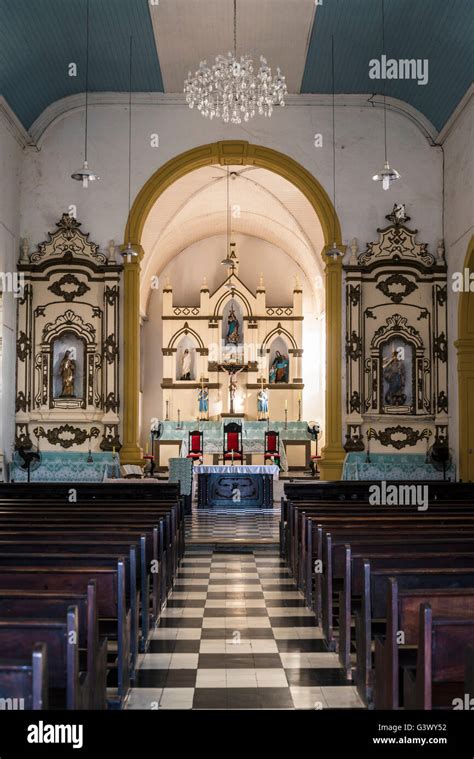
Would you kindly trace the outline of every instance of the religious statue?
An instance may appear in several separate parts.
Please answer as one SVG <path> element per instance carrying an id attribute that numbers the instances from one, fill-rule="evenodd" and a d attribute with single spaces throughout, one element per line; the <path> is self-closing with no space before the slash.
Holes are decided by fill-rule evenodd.
<path id="1" fill-rule="evenodd" d="M 199 411 L 199 415 L 200 419 L 208 419 L 209 403 L 209 392 L 207 387 L 202 386 L 198 392 Z"/>
<path id="2" fill-rule="evenodd" d="M 191 355 L 189 349 L 186 348 L 183 355 L 181 363 L 181 373 L 180 380 L 191 380 Z"/>
<path id="3" fill-rule="evenodd" d="M 397 406 L 403 405 L 406 401 L 406 394 L 404 393 L 405 385 L 405 378 L 406 374 L 404 360 L 400 358 L 397 350 L 392 350 L 392 356 L 384 363 L 383 370 L 383 377 L 388 386 L 387 390 L 384 397 L 387 404 Z"/>
<path id="4" fill-rule="evenodd" d="M 403 224 L 410 220 L 410 217 L 407 215 L 405 205 L 395 202 L 391 213 L 385 217 L 394 224 L 397 225 Z"/>
<path id="5" fill-rule="evenodd" d="M 258 419 L 261 420 L 267 419 L 268 415 L 268 403 L 269 397 L 268 390 L 262 386 L 257 395 L 257 403 Z"/>
<path id="6" fill-rule="evenodd" d="M 62 380 L 62 388 L 61 397 L 74 397 L 74 385 L 76 366 L 75 360 L 71 358 L 71 350 L 66 350 L 63 358 L 60 364 L 60 372 Z"/>
<path id="7" fill-rule="evenodd" d="M 240 367 L 242 368 L 236 370 L 232 368 L 229 372 L 229 395 L 230 403 L 229 410 L 232 415 L 234 412 L 234 402 L 236 394 L 237 388 L 237 382 L 236 375 L 243 371 L 244 367 Z"/>
<path id="8" fill-rule="evenodd" d="M 233 305 L 231 307 L 228 317 L 228 327 L 226 337 L 226 344 L 233 344 L 235 345 L 240 343 L 240 329 L 239 322 L 236 316 Z"/>
<path id="9" fill-rule="evenodd" d="M 277 350 L 272 365 L 270 369 L 269 378 L 270 383 L 287 383 L 289 380 L 289 361 L 288 357 L 283 355 Z"/>

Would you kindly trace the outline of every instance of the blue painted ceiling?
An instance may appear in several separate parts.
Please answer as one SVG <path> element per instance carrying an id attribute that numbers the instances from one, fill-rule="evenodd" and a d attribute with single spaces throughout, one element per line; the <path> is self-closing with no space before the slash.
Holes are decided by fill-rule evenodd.
<path id="1" fill-rule="evenodd" d="M 62 97 L 85 91 L 85 0 L 0 0 L 0 91 L 27 129 L 48 105 Z M 424 86 L 411 81 L 389 80 L 385 82 L 386 94 L 406 101 L 422 111 L 440 130 L 473 80 L 474 60 L 474 0 L 385 0 L 386 34 L 385 54 L 394 58 L 427 58 L 429 62 L 429 83 Z M 336 91 L 342 93 L 381 93 L 383 82 L 369 79 L 369 60 L 381 55 L 381 0 L 323 0 L 316 12 L 301 89 L 302 93 L 327 93 L 331 91 L 330 45 L 334 33 L 336 54 Z M 89 86 L 91 91 L 128 91 L 128 48 L 130 33 L 134 38 L 134 62 L 133 87 L 134 91 L 163 92 L 163 85 L 150 15 L 149 0 L 90 0 L 90 63 Z M 68 77 L 68 65 L 72 62 L 78 63 L 78 77 Z M 177 20 L 176 31 L 177 45 L 185 43 L 179 36 L 179 24 Z"/>
<path id="2" fill-rule="evenodd" d="M 401 59 L 428 59 L 429 84 L 419 86 L 415 81 L 397 80 L 373 80 L 369 78 L 369 59 L 380 58 L 382 42 L 381 0 L 322 0 L 323 4 L 317 7 L 316 17 L 312 32 L 301 91 L 308 93 L 328 93 L 332 91 L 331 76 L 331 35 L 334 35 L 335 57 L 335 90 L 340 93 L 381 93 L 385 85 L 386 95 L 406 101 L 421 111 L 438 129 L 442 127 L 474 79 L 474 0 L 385 0 L 385 53 L 388 58 Z"/>
<path id="3" fill-rule="evenodd" d="M 86 32 L 86 0 L 0 0 L 0 91 L 27 129 L 48 105 L 59 99 L 85 90 Z M 151 21 L 148 0 L 90 0 L 89 22 L 90 34 L 89 91 L 129 91 L 129 37 L 133 35 L 133 91 L 163 92 L 163 86 Z M 78 77 L 68 77 L 68 65 L 72 62 L 78 63 Z"/>

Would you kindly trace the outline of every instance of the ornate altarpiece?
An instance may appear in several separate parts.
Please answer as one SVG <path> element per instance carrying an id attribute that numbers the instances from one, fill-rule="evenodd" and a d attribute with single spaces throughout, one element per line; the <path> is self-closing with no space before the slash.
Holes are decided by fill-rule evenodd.
<path id="1" fill-rule="evenodd" d="M 363 451 L 370 437 L 372 449 L 382 452 L 422 452 L 437 439 L 448 440 L 447 341 L 447 269 L 441 244 L 435 256 L 428 252 L 427 245 L 416 241 L 417 230 L 411 230 L 406 225 L 409 219 L 403 206 L 395 206 L 393 212 L 385 217 L 392 223 L 378 230 L 379 239 L 367 245 L 366 250 L 360 253 L 354 240 L 350 261 L 345 267 L 346 331 L 346 451 Z"/>
<path id="2" fill-rule="evenodd" d="M 296 419 L 303 385 L 302 374 L 302 330 L 303 318 L 302 291 L 298 281 L 294 285 L 292 306 L 268 307 L 266 300 L 266 290 L 262 277 L 255 293 L 238 277 L 238 260 L 233 252 L 235 261 L 232 274 L 211 294 L 205 278 L 201 287 L 199 306 L 178 306 L 173 303 L 173 293 L 171 283 L 164 285 L 162 322 L 163 328 L 163 419 L 176 418 L 178 408 L 182 419 L 195 419 L 197 412 L 197 392 L 203 383 L 210 391 L 210 417 L 218 418 L 214 409 L 220 408 L 223 415 L 229 415 L 228 394 L 229 379 L 222 366 L 233 360 L 244 367 L 238 378 L 240 402 L 237 409 L 241 412 L 235 416 L 257 419 L 257 394 L 263 383 L 269 388 L 271 417 L 283 420 L 286 407 L 290 419 Z M 277 349 L 287 358 L 289 363 L 284 382 L 270 382 L 270 369 Z M 240 339 L 237 344 L 227 343 L 225 337 L 230 312 L 232 308 L 239 323 Z M 193 355 L 190 380 L 181 380 L 182 350 L 186 347 Z"/>
<path id="3" fill-rule="evenodd" d="M 18 302 L 16 415 L 16 446 L 30 447 L 38 441 L 42 451 L 112 450 L 114 445 L 119 450 L 119 340 L 120 276 L 123 267 L 106 257 L 80 228 L 80 223 L 73 217 L 65 213 L 56 225 L 57 229 L 28 257 L 22 254 L 17 269 L 23 273 L 25 284 L 23 296 Z M 69 396 L 61 393 L 60 365 L 67 349 L 75 362 L 73 391 Z"/>

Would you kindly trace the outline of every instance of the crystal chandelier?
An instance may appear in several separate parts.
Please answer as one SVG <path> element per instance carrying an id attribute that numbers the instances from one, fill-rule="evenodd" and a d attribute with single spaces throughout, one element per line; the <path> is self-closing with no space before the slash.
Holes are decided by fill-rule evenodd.
<path id="1" fill-rule="evenodd" d="M 278 67 L 274 76 L 264 57 L 260 56 L 260 68 L 255 72 L 252 58 L 248 55 L 237 57 L 236 26 L 236 0 L 234 0 L 234 52 L 228 52 L 227 56 L 219 54 L 215 59 L 215 63 L 211 68 L 206 61 L 201 61 L 199 68 L 193 75 L 190 71 L 183 87 L 189 108 L 197 108 L 205 118 L 221 118 L 226 123 L 230 122 L 237 124 L 248 121 L 257 114 L 267 117 L 271 116 L 275 105 L 285 106 L 284 100 L 287 90 L 285 79 Z"/>

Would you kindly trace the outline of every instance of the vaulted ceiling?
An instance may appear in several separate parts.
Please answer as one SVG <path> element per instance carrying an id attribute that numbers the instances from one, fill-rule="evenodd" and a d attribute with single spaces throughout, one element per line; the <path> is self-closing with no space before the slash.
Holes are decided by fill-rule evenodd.
<path id="1" fill-rule="evenodd" d="M 90 90 L 99 92 L 128 90 L 128 51 L 130 34 L 134 39 L 133 91 L 179 93 L 189 69 L 195 70 L 203 58 L 211 62 L 217 53 L 226 53 L 232 46 L 233 0 L 90 0 Z M 381 55 L 381 0 L 237 0 L 237 36 L 239 52 L 265 55 L 271 67 L 281 66 L 291 93 L 327 93 L 331 91 L 330 47 L 333 34 L 336 53 L 335 79 L 337 93 L 381 93 L 381 82 L 369 79 L 369 60 Z M 85 0 L 0 0 L 0 91 L 25 127 L 29 127 L 48 105 L 62 97 L 85 91 Z M 473 24 L 474 4 L 471 0 L 385 0 L 386 39 L 385 50 L 387 56 L 397 59 L 428 59 L 429 80 L 426 86 L 404 80 L 386 80 L 386 94 L 406 101 L 421 111 L 440 130 L 472 82 L 474 66 Z M 77 77 L 68 76 L 69 63 L 77 63 Z"/>

